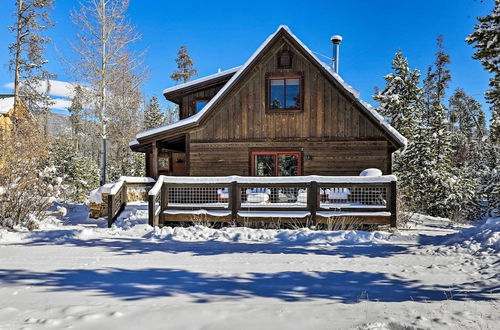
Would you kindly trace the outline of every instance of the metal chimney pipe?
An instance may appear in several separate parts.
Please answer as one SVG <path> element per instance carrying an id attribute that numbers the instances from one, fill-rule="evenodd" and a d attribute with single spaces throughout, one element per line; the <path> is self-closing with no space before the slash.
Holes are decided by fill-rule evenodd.
<path id="1" fill-rule="evenodd" d="M 334 35 L 331 37 L 331 41 L 334 47 L 333 48 L 332 69 L 333 67 L 334 72 L 338 74 L 339 72 L 339 51 L 340 45 L 343 39 L 342 36 L 338 35 Z"/>

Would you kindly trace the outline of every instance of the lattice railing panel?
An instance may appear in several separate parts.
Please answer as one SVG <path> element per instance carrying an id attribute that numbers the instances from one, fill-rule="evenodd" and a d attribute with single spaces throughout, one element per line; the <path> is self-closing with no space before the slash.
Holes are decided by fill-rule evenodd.
<path id="1" fill-rule="evenodd" d="M 221 186 L 217 187 L 173 187 L 171 186 L 167 188 L 168 196 L 168 205 L 172 206 L 193 207 L 216 207 L 227 208 L 229 205 L 229 191 L 228 187 Z"/>
<path id="2" fill-rule="evenodd" d="M 307 206 L 307 186 L 293 187 L 283 187 L 275 186 L 266 188 L 257 186 L 253 187 L 247 187 L 249 186 L 240 188 L 241 204 L 241 208 L 258 207 L 280 207 L 303 208 Z"/>
<path id="3" fill-rule="evenodd" d="M 323 208 L 387 208 L 387 187 L 362 187 L 346 186 L 344 187 L 325 187 L 321 188 L 320 197 L 320 207 Z"/>

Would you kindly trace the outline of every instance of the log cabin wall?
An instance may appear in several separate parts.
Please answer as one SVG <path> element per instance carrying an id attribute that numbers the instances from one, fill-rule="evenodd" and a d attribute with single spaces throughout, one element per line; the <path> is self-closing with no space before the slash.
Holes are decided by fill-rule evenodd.
<path id="1" fill-rule="evenodd" d="M 267 142 L 245 142 L 191 143 L 190 148 L 189 175 L 194 176 L 222 176 L 231 175 L 252 176 L 250 153 L 261 151 L 281 151 L 294 152 L 298 151 L 302 153 L 301 175 L 330 175 L 339 176 L 352 175 L 357 176 L 362 170 L 373 167 L 381 169 L 385 175 L 391 172 L 390 154 L 388 150 L 388 143 L 384 141 L 285 141 L 281 142 L 275 141 Z"/>
<path id="2" fill-rule="evenodd" d="M 392 146 L 380 128 L 375 125 L 344 93 L 336 88 L 315 65 L 310 62 L 284 38 L 280 38 L 254 66 L 223 101 L 213 109 L 208 119 L 197 129 L 189 133 L 190 147 L 188 174 L 193 176 L 236 175 L 251 175 L 250 164 L 250 155 L 252 151 L 273 151 L 277 149 L 287 151 L 299 151 L 303 153 L 302 175 L 358 175 L 360 171 L 369 167 L 378 167 L 385 173 L 391 173 L 391 158 Z M 279 111 L 267 110 L 267 76 L 284 76 L 297 74 L 302 75 L 302 109 L 298 111 Z M 277 54 L 283 49 L 289 49 L 293 53 L 292 66 L 287 69 L 278 69 Z"/>

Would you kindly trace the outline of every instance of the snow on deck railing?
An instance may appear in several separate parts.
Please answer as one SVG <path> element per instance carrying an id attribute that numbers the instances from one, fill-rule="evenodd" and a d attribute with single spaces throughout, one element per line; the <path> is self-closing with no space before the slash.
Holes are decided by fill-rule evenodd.
<path id="1" fill-rule="evenodd" d="M 123 181 L 127 183 L 154 183 L 156 182 L 153 178 L 149 177 L 137 177 L 125 176 L 121 176 L 119 180 L 119 181 Z"/>
<path id="2" fill-rule="evenodd" d="M 109 193 L 113 195 L 115 195 L 120 190 L 124 183 L 154 183 L 156 182 L 153 178 L 149 177 L 139 177 L 121 176 L 117 182 L 112 186 Z"/>
<path id="3" fill-rule="evenodd" d="M 124 181 L 120 181 L 122 180 L 119 181 L 115 184 L 113 186 L 110 190 L 110 195 L 114 195 L 118 193 L 119 189 L 120 190 L 124 183 Z"/>
<path id="4" fill-rule="evenodd" d="M 158 194 L 161 189 L 162 186 L 165 181 L 166 176 L 160 175 L 158 179 L 153 187 L 148 193 L 149 196 L 153 196 Z"/>
<path id="5" fill-rule="evenodd" d="M 158 184 L 158 182 L 187 184 L 206 183 L 216 183 L 227 184 L 233 182 L 248 184 L 259 183 L 306 183 L 314 181 L 320 183 L 385 183 L 397 181 L 397 177 L 393 175 L 371 176 L 325 176 L 309 175 L 311 176 L 263 177 L 230 176 L 212 177 L 187 177 L 165 176 L 160 176 L 156 185 L 150 192 L 153 191 Z M 160 189 L 161 185 L 159 185 L 157 189 Z"/>

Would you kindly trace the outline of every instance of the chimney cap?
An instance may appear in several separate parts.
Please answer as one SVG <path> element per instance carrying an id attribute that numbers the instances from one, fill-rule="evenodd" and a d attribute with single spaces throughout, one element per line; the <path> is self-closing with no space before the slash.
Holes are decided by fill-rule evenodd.
<path id="1" fill-rule="evenodd" d="M 341 43 L 343 39 L 342 36 L 338 35 L 333 35 L 331 38 L 331 42 L 336 45 Z"/>

